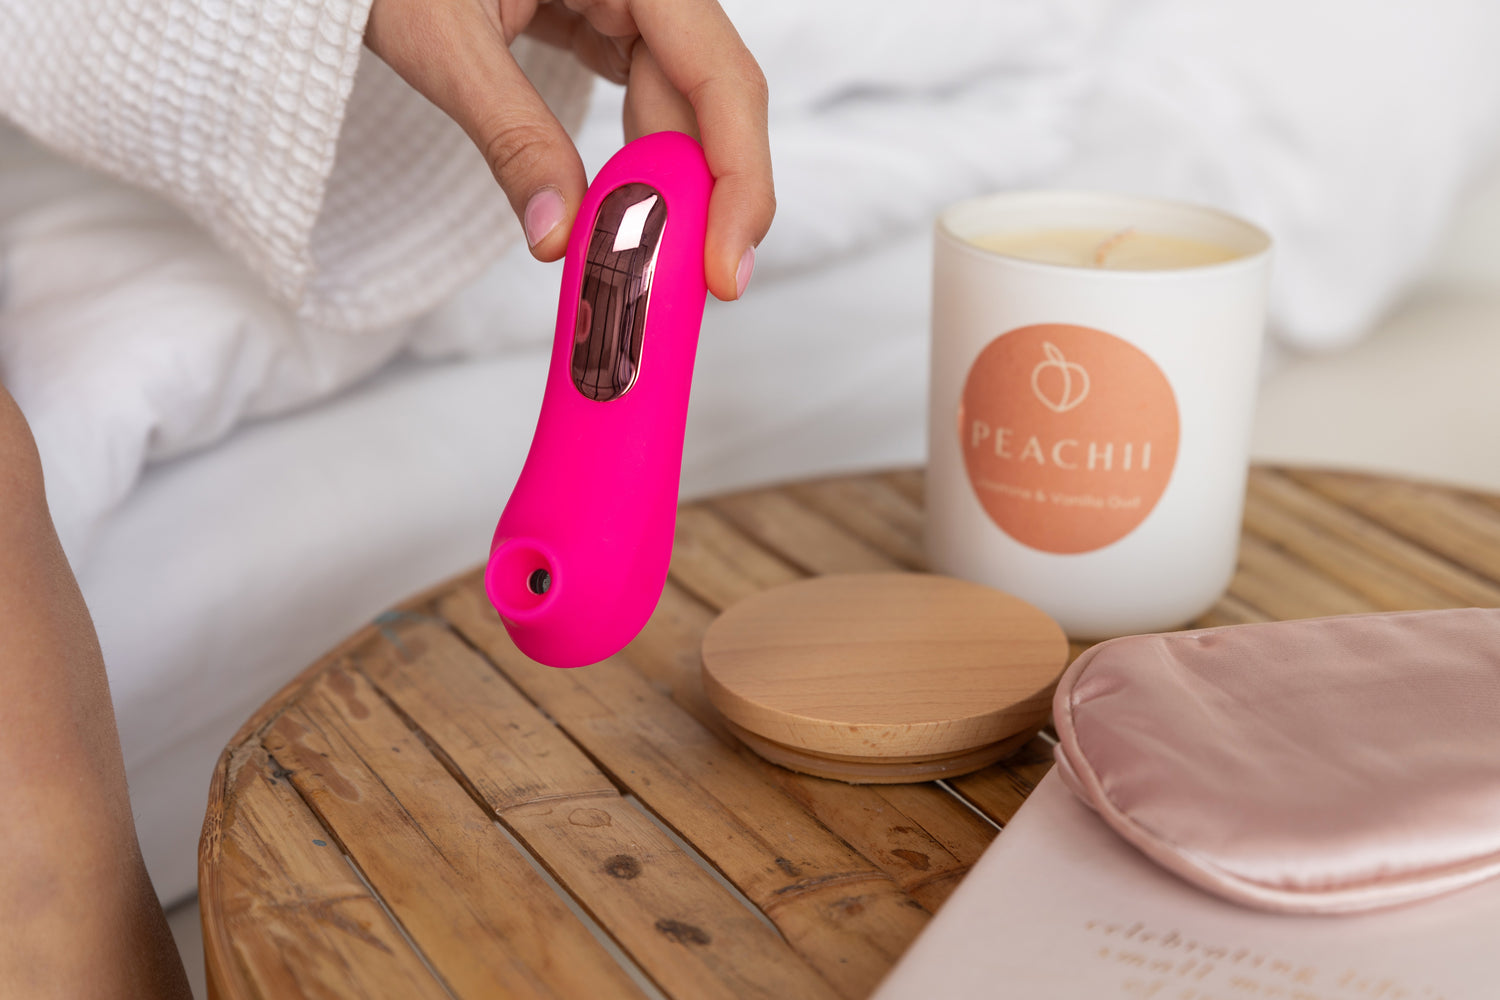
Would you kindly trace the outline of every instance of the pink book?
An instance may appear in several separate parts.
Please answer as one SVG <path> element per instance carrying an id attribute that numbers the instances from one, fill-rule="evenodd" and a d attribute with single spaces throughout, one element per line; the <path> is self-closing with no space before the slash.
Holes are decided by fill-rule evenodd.
<path id="1" fill-rule="evenodd" d="M 1291 916 L 1250 909 L 1214 896 L 1165 871 L 1123 840 L 1068 790 L 1055 770 L 1048 775 L 875 993 L 876 1000 L 958 1000 L 1005 997 L 1026 1000 L 1494 1000 L 1500 996 L 1500 881 L 1494 881 L 1400 908 L 1358 915 Z"/>

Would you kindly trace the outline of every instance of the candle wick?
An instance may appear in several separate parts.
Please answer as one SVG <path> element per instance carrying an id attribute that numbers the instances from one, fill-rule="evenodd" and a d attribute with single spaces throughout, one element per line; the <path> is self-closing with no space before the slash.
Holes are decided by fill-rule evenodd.
<path id="1" fill-rule="evenodd" d="M 1101 268 L 1105 267 L 1105 258 L 1112 251 L 1125 239 L 1135 232 L 1134 227 L 1126 227 L 1114 233 L 1096 246 L 1093 257 L 1093 263 L 1095 267 Z"/>

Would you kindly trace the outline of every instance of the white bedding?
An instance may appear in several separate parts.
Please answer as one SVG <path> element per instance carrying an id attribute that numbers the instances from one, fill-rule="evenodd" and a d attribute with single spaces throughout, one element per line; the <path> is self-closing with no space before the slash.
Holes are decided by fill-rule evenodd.
<path id="1" fill-rule="evenodd" d="M 874 16 L 852 0 L 813 6 L 741 1 L 728 6 L 770 78 L 780 214 L 757 259 L 762 284 L 924 230 L 940 205 L 1005 186 L 1070 183 L 1171 195 L 1234 209 L 1269 228 L 1279 241 L 1272 324 L 1282 343 L 1301 350 L 1345 345 L 1363 335 L 1426 263 L 1464 193 L 1500 147 L 1500 66 L 1488 43 L 1500 34 L 1500 7 L 1482 0 L 1433 0 L 1421 10 L 1347 0 L 1230 0 L 1205 11 L 1191 0 L 1041 2 L 965 0 L 949 6 L 941 22 Z M 310 325 L 268 298 L 247 267 L 220 249 L 182 213 L 154 197 L 68 166 L 0 126 L 0 375 L 31 421 L 44 455 L 55 520 L 70 558 L 82 559 L 101 519 L 129 492 L 145 465 L 205 447 L 245 420 L 288 412 L 359 381 L 403 350 L 420 357 L 487 356 L 546 340 L 557 273 L 514 252 L 444 309 L 422 321 L 345 333 Z M 618 144 L 618 91 L 599 101 L 582 133 L 586 163 L 597 166 Z M 353 98 L 349 128 L 372 129 L 359 109 L 398 83 L 368 58 Z M 333 186 L 327 211 L 341 219 L 359 216 L 343 193 Z"/>
<path id="2" fill-rule="evenodd" d="M 780 212 L 745 302 L 711 307 L 705 323 L 683 476 L 686 494 L 836 469 L 921 461 L 924 426 L 929 219 L 940 203 L 993 188 L 1070 181 L 1216 201 L 1270 225 L 1282 245 L 1276 316 L 1286 344 L 1324 347 L 1356 338 L 1417 271 L 1500 129 L 1500 67 L 1487 46 L 1500 30 L 1500 9 L 1486 0 L 1432 0 L 1415 32 L 1404 13 L 1345 0 L 1234 0 L 1208 9 L 1189 0 L 955 3 L 940 22 L 869 16 L 867 4 L 753 4 L 727 4 L 770 77 Z M 218 749 L 260 701 L 335 641 L 388 603 L 479 561 L 529 440 L 552 323 L 557 272 L 513 255 L 443 309 L 411 327 L 350 341 L 288 325 L 240 269 L 171 212 L 128 191 L 75 175 L 0 135 L 0 372 L 31 418 L 44 452 L 51 500 L 106 651 L 144 851 L 164 900 L 190 893 L 207 778 Z M 595 165 L 618 143 L 612 97 L 600 103 L 579 141 Z M 114 269 L 68 270 L 73 240 L 106 250 Z M 1417 108 L 1411 143 L 1373 111 L 1395 102 Z M 58 207 L 39 215 L 32 209 L 72 183 Z"/>

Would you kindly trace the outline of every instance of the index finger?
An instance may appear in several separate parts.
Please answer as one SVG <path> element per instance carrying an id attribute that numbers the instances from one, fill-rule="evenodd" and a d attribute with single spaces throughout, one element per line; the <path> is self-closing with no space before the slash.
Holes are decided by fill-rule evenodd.
<path id="1" fill-rule="evenodd" d="M 709 288 L 721 299 L 737 298 L 753 264 L 753 249 L 768 232 L 775 210 L 767 116 L 768 98 L 765 76 L 721 7 L 713 0 L 636 0 L 631 10 L 642 37 L 669 82 L 688 99 L 693 108 L 708 165 L 716 181 L 709 209 L 705 265 Z"/>

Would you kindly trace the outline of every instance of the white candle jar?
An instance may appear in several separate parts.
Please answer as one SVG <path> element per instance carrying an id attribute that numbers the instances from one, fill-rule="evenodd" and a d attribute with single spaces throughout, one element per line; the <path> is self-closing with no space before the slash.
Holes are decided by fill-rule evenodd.
<path id="1" fill-rule="evenodd" d="M 1172 629 L 1205 612 L 1229 585 L 1236 562 L 1266 303 L 1271 240 L 1262 230 L 1231 216 L 1199 207 L 1116 195 L 1021 191 L 956 204 L 939 217 L 935 237 L 926 547 L 932 569 L 1006 590 L 1041 607 L 1077 639 Z M 1109 270 L 1114 254 L 1149 269 Z M 983 246 L 1022 247 L 1002 254 Z"/>

